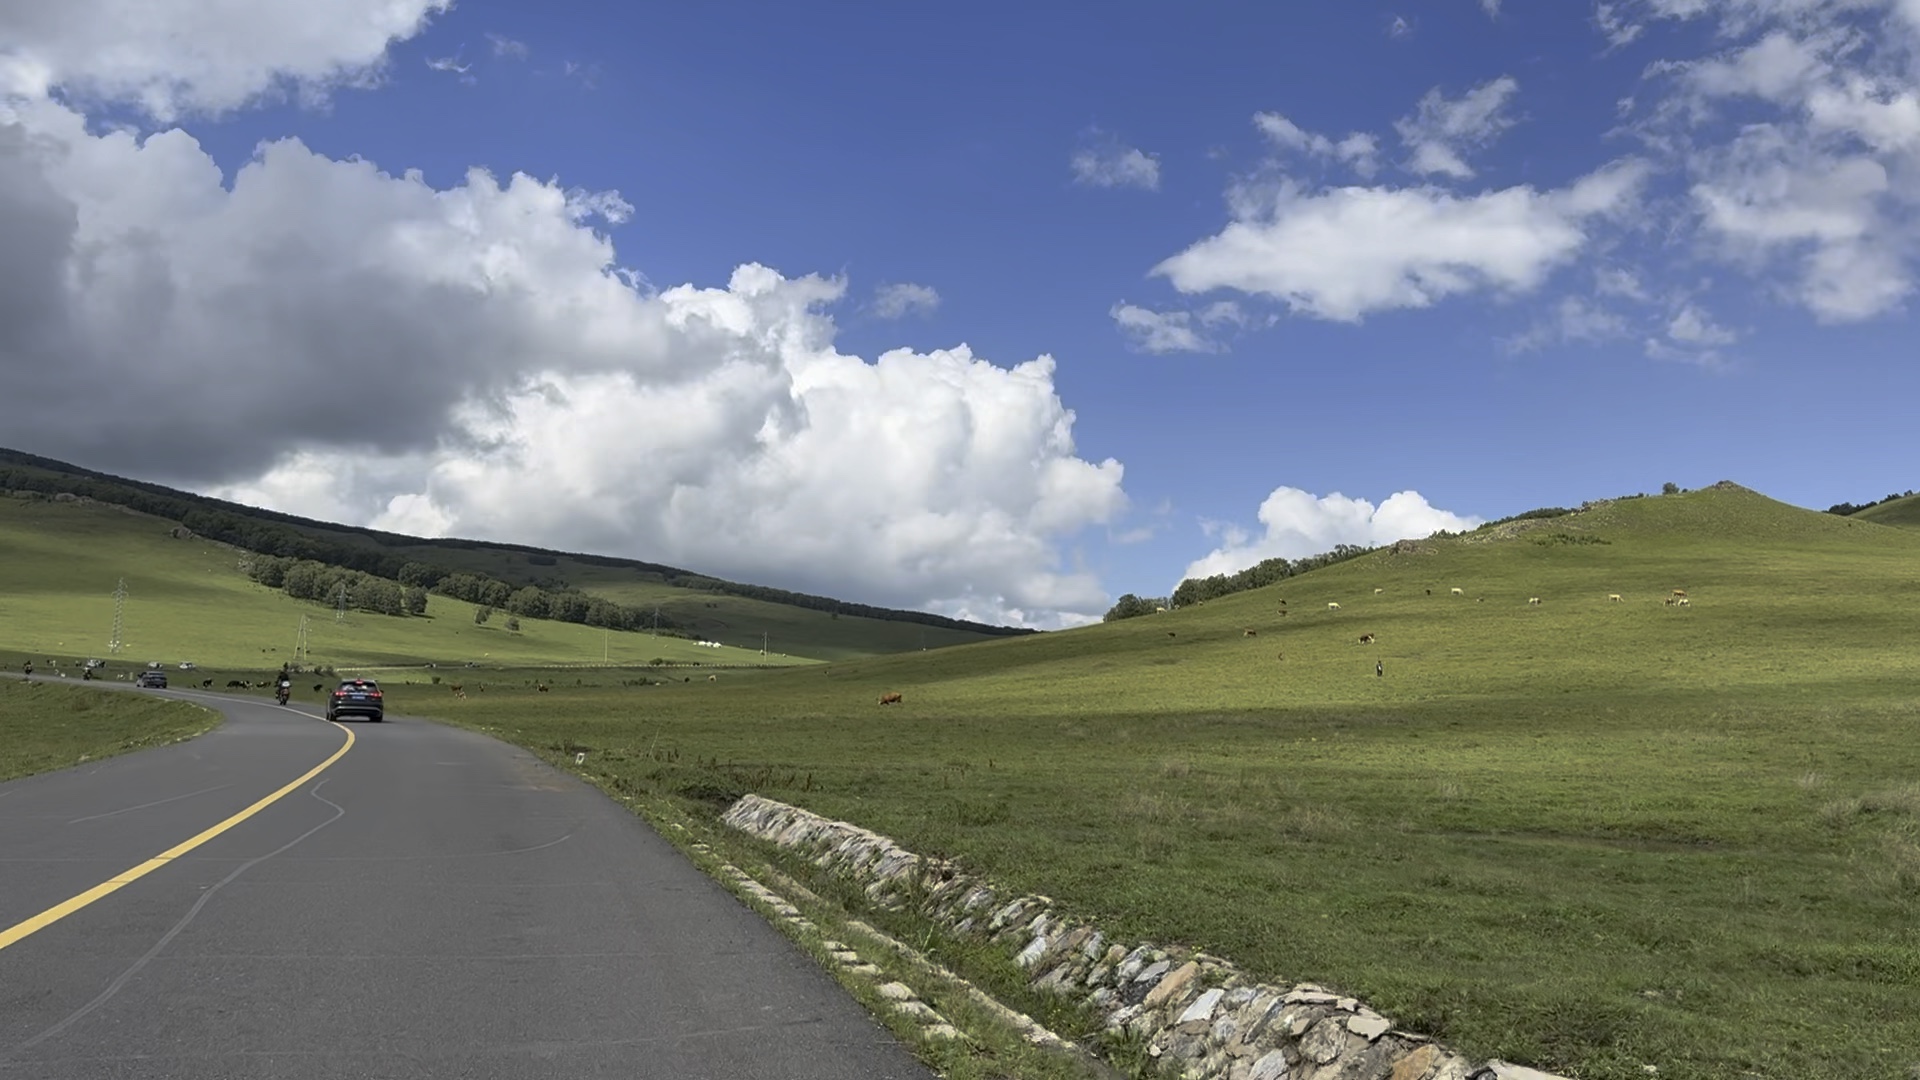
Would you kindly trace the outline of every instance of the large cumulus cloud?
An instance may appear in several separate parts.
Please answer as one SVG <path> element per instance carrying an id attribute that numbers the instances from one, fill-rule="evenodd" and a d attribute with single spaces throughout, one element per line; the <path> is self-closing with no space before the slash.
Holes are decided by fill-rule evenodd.
<path id="1" fill-rule="evenodd" d="M 1059 567 L 1059 543 L 1124 508 L 1121 465 L 1078 458 L 1049 356 L 1000 367 L 961 347 L 924 353 L 898 349 L 872 360 L 837 352 L 831 311 L 846 283 L 745 265 L 724 288 L 652 289 L 621 267 L 600 224 L 635 212 L 614 194 L 474 171 L 450 189 L 357 160 L 329 160 L 292 139 L 265 144 L 229 181 L 189 133 L 163 124 L 148 133 L 90 128 L 84 93 L 134 100 L 152 118 L 231 108 L 281 88 L 313 92 L 376 69 L 388 39 L 406 34 L 440 4 L 334 0 L 315 18 L 272 20 L 256 50 L 227 49 L 220 34 L 190 56 L 129 33 L 117 50 L 75 14 L 0 10 L 0 236 L 0 427 L 8 444 L 322 517 L 428 533 L 473 534 L 675 562 L 717 574 L 977 617 L 1056 625 L 1098 612 L 1107 599 L 1094 578 Z M 353 32 L 322 33 L 327 20 L 360 20 Z"/>

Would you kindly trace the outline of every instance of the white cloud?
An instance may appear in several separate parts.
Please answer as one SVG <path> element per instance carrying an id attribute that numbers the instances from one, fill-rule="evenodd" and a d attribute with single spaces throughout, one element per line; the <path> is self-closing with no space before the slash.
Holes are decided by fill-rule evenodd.
<path id="1" fill-rule="evenodd" d="M 875 291 L 872 309 L 880 318 L 895 319 L 911 314 L 927 315 L 937 310 L 941 299 L 934 287 L 912 283 L 893 283 L 880 285 Z"/>
<path id="2" fill-rule="evenodd" d="M 1483 11 L 1490 17 L 1497 18 L 1500 14 L 1501 10 L 1502 0 L 1479 0 Z"/>
<path id="3" fill-rule="evenodd" d="M 1702 250 L 1708 257 L 1735 264 L 1825 321 L 1853 321 L 1895 313 L 1915 290 L 1920 247 L 1920 202 L 1914 183 L 1920 169 L 1920 10 L 1917 0 L 1724 0 L 1644 0 L 1640 10 L 1647 19 L 1710 19 L 1720 47 L 1705 57 L 1658 62 L 1648 70 L 1670 93 L 1638 131 L 1691 176 L 1690 193 Z"/>
<path id="4" fill-rule="evenodd" d="M 1558 344 L 1576 343 L 1592 344 L 1625 337 L 1629 331 L 1627 320 L 1617 312 L 1600 307 L 1579 296 L 1562 297 L 1547 316 L 1538 320 L 1524 332 L 1502 342 L 1510 352 L 1532 352 Z"/>
<path id="5" fill-rule="evenodd" d="M 344 521 L 632 555 L 744 580 L 972 617 L 1058 626 L 1097 616 L 1109 602 L 1093 575 L 1063 564 L 1059 546 L 1081 529 L 1113 522 L 1126 506 L 1120 463 L 1079 458 L 1049 356 L 1002 368 L 959 348 L 861 358 L 837 352 L 830 306 L 842 300 L 844 282 L 743 265 L 724 288 L 640 288 L 599 226 L 672 208 L 634 207 L 617 195 L 474 171 L 451 188 L 316 154 L 295 140 L 268 142 L 229 179 L 185 131 L 91 133 L 86 117 L 49 97 L 14 95 L 0 107 L 0 431 L 44 453 Z"/>
<path id="6" fill-rule="evenodd" d="M 1246 326 L 1249 320 L 1237 303 L 1220 300 L 1197 311 L 1176 311 L 1160 312 L 1123 302 L 1114 305 L 1109 313 L 1123 334 L 1140 350 L 1152 353 L 1188 352 L 1217 352 L 1225 350 L 1224 342 L 1209 333 L 1228 326 Z"/>
<path id="7" fill-rule="evenodd" d="M 1390 37 L 1398 38 L 1406 36 L 1412 32 L 1413 28 L 1409 20 L 1402 16 L 1393 15 L 1387 25 L 1387 32 Z"/>
<path id="8" fill-rule="evenodd" d="M 497 33 L 490 32 L 485 35 L 495 56 L 512 59 L 525 59 L 530 52 L 526 43 Z"/>
<path id="9" fill-rule="evenodd" d="M 1622 4 L 1601 2 L 1596 5 L 1594 21 L 1611 48 L 1621 48 L 1639 38 L 1644 31 L 1644 25 L 1633 21 L 1625 12 Z"/>
<path id="10" fill-rule="evenodd" d="M 1318 158 L 1333 159 L 1347 165 L 1363 177 L 1370 177 L 1377 169 L 1378 139 L 1369 133 L 1354 132 L 1337 142 L 1324 135 L 1307 132 L 1283 115 L 1273 112 L 1262 112 L 1253 117 L 1256 128 L 1278 147 Z"/>
<path id="11" fill-rule="evenodd" d="M 1672 340 L 1686 344 L 1709 348 L 1731 344 L 1738 340 L 1737 334 L 1716 324 L 1711 316 L 1689 301 L 1673 316 L 1668 325 L 1668 335 Z"/>
<path id="12" fill-rule="evenodd" d="M 1397 121 L 1394 127 L 1412 154 L 1406 166 L 1415 173 L 1425 175 L 1438 174 L 1457 179 L 1471 178 L 1475 172 L 1464 160 L 1463 153 L 1489 145 L 1515 122 L 1505 110 L 1518 88 L 1517 80 L 1504 76 L 1477 87 L 1455 101 L 1445 98 L 1437 88 L 1430 90 L 1419 102 L 1416 113 Z"/>
<path id="13" fill-rule="evenodd" d="M 1154 269 L 1187 294 L 1225 288 L 1277 298 L 1299 313 L 1350 322 L 1380 310 L 1425 307 L 1448 296 L 1483 290 L 1530 291 L 1584 246 L 1588 221 L 1619 211 L 1630 203 L 1645 173 L 1637 162 L 1623 162 L 1601 169 L 1558 191 L 1541 192 L 1522 186 L 1463 196 L 1435 188 L 1346 187 L 1311 191 L 1285 180 L 1262 192 L 1240 191 L 1234 220 L 1223 231 L 1162 262 Z"/>
<path id="14" fill-rule="evenodd" d="M 452 0 L 312 0 L 300 3 L 206 3 L 201 0 L 64 0 L 45 2 L 0 3 L 0 68 L 11 68 L 9 82 L 39 91 L 58 86 L 82 101 L 128 100 L 160 122 L 191 112 L 219 113 L 239 108 L 266 94 L 289 91 L 311 97 L 339 85 L 365 82 L 380 71 L 389 44 L 415 35 L 431 16 L 447 9 Z"/>
<path id="15" fill-rule="evenodd" d="M 1106 133 L 1095 131 L 1089 134 L 1084 143 L 1069 159 L 1077 183 L 1098 187 L 1130 187 L 1157 191 L 1160 183 L 1160 162 L 1158 156 L 1121 143 Z"/>
<path id="16" fill-rule="evenodd" d="M 1404 539 L 1423 538 L 1441 530 L 1460 531 L 1477 527 L 1483 519 L 1433 508 L 1417 491 L 1400 491 L 1376 506 L 1367 500 L 1350 498 L 1336 492 L 1320 498 L 1297 488 L 1283 486 L 1275 489 L 1262 503 L 1257 512 L 1259 531 L 1215 523 L 1210 532 L 1221 540 L 1219 547 L 1189 565 L 1182 579 L 1235 573 L 1272 557 L 1295 559 L 1332 550 L 1337 545 L 1380 546 Z"/>

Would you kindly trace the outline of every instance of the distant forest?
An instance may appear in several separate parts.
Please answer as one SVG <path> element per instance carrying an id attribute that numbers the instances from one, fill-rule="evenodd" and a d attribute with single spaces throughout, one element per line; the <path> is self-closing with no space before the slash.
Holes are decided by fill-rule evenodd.
<path id="1" fill-rule="evenodd" d="M 550 566 L 562 558 L 589 565 L 635 570 L 656 576 L 668 586 L 742 597 L 813 610 L 999 636 L 1029 635 L 1031 629 L 996 626 L 929 613 L 877 607 L 768 587 L 731 582 L 664 565 L 623 558 L 558 552 L 522 545 L 447 538 L 420 538 L 308 519 L 97 472 L 24 452 L 0 448 L 0 489 L 83 496 L 177 522 L 199 535 L 288 563 L 256 563 L 255 572 L 282 575 L 275 587 L 286 588 L 284 573 L 295 563 L 315 563 L 390 582 L 399 590 L 400 608 L 411 609 L 415 595 L 404 591 L 422 589 L 523 615 L 623 629 L 653 628 L 655 615 L 649 607 L 642 623 L 640 610 L 593 597 L 568 587 L 525 586 L 422 562 L 420 554 L 384 550 L 398 547 L 509 551 L 527 556 L 530 564 Z M 294 575 L 295 588 L 306 590 L 317 580 L 306 569 Z M 384 586 L 362 591 L 380 597 L 381 611 L 393 606 Z M 312 529 L 348 534 L 371 543 L 313 535 Z M 659 616 L 660 631 L 679 630 L 666 616 Z"/>

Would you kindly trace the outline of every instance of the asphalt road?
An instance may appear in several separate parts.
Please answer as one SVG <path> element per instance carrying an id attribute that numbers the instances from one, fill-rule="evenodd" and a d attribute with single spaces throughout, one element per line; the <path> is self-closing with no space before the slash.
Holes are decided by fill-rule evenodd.
<path id="1" fill-rule="evenodd" d="M 317 1078 L 852 1080 L 933 1076 L 795 946 L 688 862 L 630 811 L 525 752 L 474 734 L 400 717 L 340 726 L 265 702 L 168 691 L 219 706 L 228 719 L 218 730 L 188 742 L 0 785 L 0 934 L 140 866 L 144 875 L 0 948 L 0 1078 Z M 348 744 L 337 760 L 258 812 L 175 858 L 151 861 L 303 776 Z"/>

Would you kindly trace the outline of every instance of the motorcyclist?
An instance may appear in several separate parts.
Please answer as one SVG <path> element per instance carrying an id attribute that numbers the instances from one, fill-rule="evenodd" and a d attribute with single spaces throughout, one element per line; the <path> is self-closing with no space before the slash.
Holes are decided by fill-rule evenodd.
<path id="1" fill-rule="evenodd" d="M 276 689 L 276 700 L 278 704 L 283 706 L 288 703 L 291 691 L 291 683 L 289 674 L 283 669 L 278 681 Z"/>

